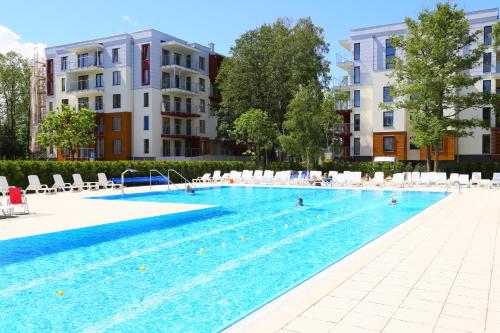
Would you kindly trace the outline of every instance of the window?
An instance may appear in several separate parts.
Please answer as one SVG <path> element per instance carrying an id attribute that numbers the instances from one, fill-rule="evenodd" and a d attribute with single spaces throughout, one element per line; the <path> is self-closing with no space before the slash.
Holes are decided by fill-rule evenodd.
<path id="1" fill-rule="evenodd" d="M 96 112 L 98 110 L 103 110 L 103 96 L 96 96 L 95 99 L 95 108 Z"/>
<path id="2" fill-rule="evenodd" d="M 360 131 L 360 114 L 354 114 L 354 131 Z"/>
<path id="3" fill-rule="evenodd" d="M 174 97 L 174 111 L 179 112 L 181 111 L 181 102 L 183 100 L 179 97 Z"/>
<path id="4" fill-rule="evenodd" d="M 142 81 L 142 85 L 149 85 L 150 83 L 150 74 L 149 76 L 150 70 L 148 69 L 144 69 L 143 72 Z"/>
<path id="5" fill-rule="evenodd" d="M 174 143 L 175 156 L 181 156 L 181 146 L 182 142 L 178 140 L 175 140 Z"/>
<path id="6" fill-rule="evenodd" d="M 420 148 L 420 146 L 412 142 L 412 139 L 410 139 L 410 149 L 413 150 L 419 150 Z"/>
<path id="7" fill-rule="evenodd" d="M 393 102 L 393 97 L 392 99 L 390 87 L 386 86 L 387 87 L 383 87 L 383 102 L 388 103 Z"/>
<path id="8" fill-rule="evenodd" d="M 162 89 L 167 89 L 171 87 L 170 76 L 170 74 L 168 73 L 162 72 Z"/>
<path id="9" fill-rule="evenodd" d="M 119 61 L 119 48 L 113 48 L 112 51 L 112 63 L 118 63 Z"/>
<path id="10" fill-rule="evenodd" d="M 96 88 L 103 87 L 103 74 L 101 73 L 97 74 L 96 75 L 95 79 L 96 81 Z"/>
<path id="11" fill-rule="evenodd" d="M 121 143 L 121 139 L 114 139 L 113 142 L 113 154 L 117 155 L 121 154 L 122 147 Z"/>
<path id="12" fill-rule="evenodd" d="M 170 103 L 170 96 L 168 95 L 163 95 L 162 98 L 162 112 L 169 112 L 171 110 Z"/>
<path id="13" fill-rule="evenodd" d="M 186 90 L 191 91 L 191 77 L 187 76 L 189 77 L 186 77 Z"/>
<path id="14" fill-rule="evenodd" d="M 205 90 L 205 79 L 201 78 L 199 78 L 199 87 L 200 91 L 204 92 Z"/>
<path id="15" fill-rule="evenodd" d="M 142 60 L 149 60 L 149 44 L 143 44 L 142 47 Z"/>
<path id="16" fill-rule="evenodd" d="M 200 134 L 205 134 L 205 129 L 206 131 L 205 124 L 205 120 L 199 120 L 199 130 Z"/>
<path id="17" fill-rule="evenodd" d="M 180 88 L 180 77 L 179 75 L 175 75 L 175 88 Z"/>
<path id="18" fill-rule="evenodd" d="M 201 70 L 205 70 L 205 58 L 200 56 L 199 59 L 199 69 Z"/>
<path id="19" fill-rule="evenodd" d="M 170 134 L 170 118 L 164 117 L 162 119 L 162 133 L 167 135 Z"/>
<path id="20" fill-rule="evenodd" d="M 201 112 L 205 112 L 206 110 L 205 100 L 204 99 L 200 99 L 200 103 L 199 110 Z"/>
<path id="21" fill-rule="evenodd" d="M 383 112 L 383 126 L 386 127 L 392 127 L 393 125 L 393 112 Z"/>
<path id="22" fill-rule="evenodd" d="M 98 67 L 102 67 L 103 63 L 103 52 L 100 50 L 96 51 L 95 52 L 94 66 Z"/>
<path id="23" fill-rule="evenodd" d="M 386 152 L 390 152 L 394 151 L 394 137 L 390 136 L 384 136 L 383 139 L 383 151 Z"/>
<path id="24" fill-rule="evenodd" d="M 360 107 L 360 90 L 354 90 L 354 107 Z"/>
<path id="25" fill-rule="evenodd" d="M 187 68 L 191 68 L 191 55 L 186 55 L 186 66 Z"/>
<path id="26" fill-rule="evenodd" d="M 166 66 L 170 64 L 170 51 L 163 49 L 162 50 L 162 66 Z"/>
<path id="27" fill-rule="evenodd" d="M 176 135 L 180 135 L 181 133 L 181 119 L 174 119 L 174 123 L 175 133 Z"/>
<path id="28" fill-rule="evenodd" d="M 121 131 L 121 117 L 112 117 L 112 130 L 117 132 Z"/>
<path id="29" fill-rule="evenodd" d="M 360 43 L 354 43 L 354 60 L 360 60 Z"/>
<path id="30" fill-rule="evenodd" d="M 84 53 L 82 54 L 78 54 L 77 56 L 77 60 L 78 68 L 82 68 L 90 66 L 89 65 L 89 60 L 88 53 Z"/>
<path id="31" fill-rule="evenodd" d="M 113 94 L 113 108 L 121 108 L 121 94 Z"/>
<path id="32" fill-rule="evenodd" d="M 354 138 L 354 150 L 353 154 L 356 155 L 360 155 L 360 138 Z"/>
<path id="33" fill-rule="evenodd" d="M 80 97 L 82 98 L 78 98 L 78 110 L 80 110 L 84 108 L 87 109 L 89 108 L 89 98 L 87 97 Z"/>
<path id="34" fill-rule="evenodd" d="M 66 80 L 65 78 L 61 78 L 61 91 L 63 91 L 63 93 L 66 89 Z"/>
<path id="35" fill-rule="evenodd" d="M 178 53 L 174 53 L 174 64 L 177 65 L 181 65 L 181 54 Z"/>
<path id="36" fill-rule="evenodd" d="M 395 56 L 395 49 L 392 45 L 392 43 L 390 39 L 386 39 L 386 56 L 385 60 L 386 64 L 386 69 L 392 69 L 393 67 L 393 59 Z"/>
<path id="37" fill-rule="evenodd" d="M 484 26 L 483 33 L 483 43 L 486 45 L 492 45 L 492 36 L 491 38 L 492 30 L 492 26 Z"/>
<path id="38" fill-rule="evenodd" d="M 482 153 L 485 154 L 490 154 L 490 148 L 491 138 L 490 134 L 486 134 L 482 135 Z"/>
<path id="39" fill-rule="evenodd" d="M 96 157 L 99 158 L 103 158 L 104 156 L 104 139 L 102 138 L 98 138 L 96 141 Z"/>
<path id="40" fill-rule="evenodd" d="M 143 106 L 145 107 L 149 107 L 149 93 L 144 93 L 143 96 Z"/>
<path id="41" fill-rule="evenodd" d="M 53 102 L 49 102 L 49 109 L 48 107 L 49 111 L 51 111 L 53 110 Z M 64 104 L 63 102 L 62 104 Z M 67 106 L 67 103 L 66 104 Z"/>
<path id="42" fill-rule="evenodd" d="M 192 124 L 192 120 L 191 119 L 187 119 L 186 122 L 186 135 L 189 136 L 191 135 Z"/>
<path id="43" fill-rule="evenodd" d="M 89 84 L 88 75 L 84 75 L 82 76 L 78 76 L 78 90 L 86 90 L 89 88 Z"/>
<path id="44" fill-rule="evenodd" d="M 491 120 L 491 108 L 483 108 L 482 111 L 482 120 L 488 124 L 490 124 Z"/>
<path id="45" fill-rule="evenodd" d="M 168 140 L 163 140 L 162 143 L 162 156 L 165 157 L 171 156 L 170 145 L 170 141 Z"/>
<path id="46" fill-rule="evenodd" d="M 186 111 L 187 113 L 191 113 L 192 110 L 191 105 L 191 98 L 186 98 Z"/>
<path id="47" fill-rule="evenodd" d="M 65 57 L 61 57 L 61 71 L 63 71 L 67 70 L 67 59 L 68 59 L 66 55 Z"/>
<path id="48" fill-rule="evenodd" d="M 483 56 L 483 73 L 487 73 L 491 72 L 491 53 L 484 53 Z"/>
<path id="49" fill-rule="evenodd" d="M 491 93 L 491 80 L 483 80 L 483 93 Z"/>
<path id="50" fill-rule="evenodd" d="M 69 103 L 69 100 L 67 99 L 62 99 L 61 102 L 61 104 L 66 105 L 70 104 Z M 52 108 L 49 108 L 49 110 L 52 110 Z"/>
<path id="51" fill-rule="evenodd" d="M 113 71 L 113 86 L 121 85 L 121 72 L 119 71 Z"/>
<path id="52" fill-rule="evenodd" d="M 360 82 L 360 68 L 359 66 L 355 66 L 354 69 L 354 82 L 355 84 L 359 84 Z"/>
<path id="53" fill-rule="evenodd" d="M 143 123 L 143 127 L 145 131 L 149 130 L 149 116 L 144 116 Z"/>
<path id="54" fill-rule="evenodd" d="M 149 154 L 149 139 L 144 139 L 144 154 Z"/>

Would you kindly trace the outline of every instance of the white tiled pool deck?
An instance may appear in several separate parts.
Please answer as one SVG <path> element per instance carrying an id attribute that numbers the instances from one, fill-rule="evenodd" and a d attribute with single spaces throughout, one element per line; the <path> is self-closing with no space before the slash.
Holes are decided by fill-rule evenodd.
<path id="1" fill-rule="evenodd" d="M 500 332 L 500 239 L 497 234 L 500 221 L 500 190 L 478 189 L 462 189 L 462 194 L 454 193 L 397 227 L 250 315 L 227 330 L 229 332 L 315 332 Z M 209 207 L 202 205 L 165 203 L 127 202 L 100 200 L 82 200 L 82 197 L 121 193 L 115 189 L 95 192 L 68 193 L 53 195 L 28 195 L 30 209 L 34 214 L 8 219 L 0 219 L 0 240 L 58 231 Z M 127 193 L 149 191 L 148 187 L 127 189 Z M 155 191 L 166 187 L 156 186 Z"/>

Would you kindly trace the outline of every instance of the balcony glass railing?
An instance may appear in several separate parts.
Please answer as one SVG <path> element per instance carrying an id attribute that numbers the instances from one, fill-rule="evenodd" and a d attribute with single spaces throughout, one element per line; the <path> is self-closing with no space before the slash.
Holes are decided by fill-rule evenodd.
<path id="1" fill-rule="evenodd" d="M 93 110 L 97 112 L 103 112 L 104 110 L 104 105 L 103 103 L 87 102 L 79 102 L 74 105 L 75 109 L 79 110 L 82 108 L 86 108 L 90 110 Z"/>
<path id="2" fill-rule="evenodd" d="M 87 80 L 70 81 L 66 88 L 67 92 L 72 93 L 70 92 L 75 92 L 91 90 L 100 90 L 104 89 L 104 83 L 101 81 L 99 81 L 87 79 Z"/>
<path id="3" fill-rule="evenodd" d="M 352 110 L 353 105 L 351 100 L 337 100 L 339 101 L 335 101 L 334 107 L 336 111 L 348 110 Z"/>
<path id="4" fill-rule="evenodd" d="M 335 134 L 348 134 L 352 133 L 353 128 L 353 124 L 347 123 L 339 123 L 333 125 L 333 130 Z"/>
<path id="5" fill-rule="evenodd" d="M 190 84 L 187 80 L 183 79 L 178 80 L 172 79 L 163 79 L 162 82 L 162 89 L 179 89 L 187 91 L 195 92 L 195 93 L 199 92 L 198 85 L 198 84 L 191 82 Z"/>
<path id="6" fill-rule="evenodd" d="M 162 66 L 166 66 L 175 65 L 189 69 L 196 70 L 200 69 L 199 68 L 198 62 L 197 62 L 192 59 L 190 61 L 188 60 L 183 56 L 182 55 L 180 59 L 176 59 L 173 55 L 167 56 L 162 54 L 161 61 Z"/>
<path id="7" fill-rule="evenodd" d="M 177 128 L 171 129 L 173 128 L 163 127 L 162 130 L 162 134 L 165 135 L 169 135 L 190 136 L 198 136 L 199 134 L 199 128 L 194 126 L 190 127 L 192 128 L 186 127 Z"/>
<path id="8" fill-rule="evenodd" d="M 347 87 L 351 85 L 352 85 L 352 80 L 350 76 L 343 76 L 341 77 L 336 77 L 332 78 L 333 87 L 336 88 L 340 88 Z"/>
<path id="9" fill-rule="evenodd" d="M 179 112 L 189 114 L 198 114 L 200 111 L 200 107 L 201 106 L 192 104 L 190 108 L 185 104 L 176 106 L 175 103 L 170 103 L 170 105 L 167 104 L 163 102 L 161 105 L 161 112 Z"/>
<path id="10" fill-rule="evenodd" d="M 352 58 L 347 58 L 342 55 L 338 53 L 336 55 L 336 63 L 337 65 L 342 64 L 352 64 L 353 62 Z"/>
<path id="11" fill-rule="evenodd" d="M 76 60 L 72 61 L 67 61 L 66 64 L 66 69 L 64 70 L 82 70 L 95 67 L 102 68 L 103 66 L 103 58 L 102 57 L 86 56 L 84 57 L 78 57 Z"/>

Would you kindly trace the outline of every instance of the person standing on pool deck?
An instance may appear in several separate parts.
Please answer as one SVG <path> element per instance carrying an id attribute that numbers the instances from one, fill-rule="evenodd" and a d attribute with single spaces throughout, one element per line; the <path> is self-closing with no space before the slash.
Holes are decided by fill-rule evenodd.
<path id="1" fill-rule="evenodd" d="M 304 204 L 303 205 L 303 200 L 300 196 L 297 201 L 297 205 L 299 206 L 303 206 Z"/>

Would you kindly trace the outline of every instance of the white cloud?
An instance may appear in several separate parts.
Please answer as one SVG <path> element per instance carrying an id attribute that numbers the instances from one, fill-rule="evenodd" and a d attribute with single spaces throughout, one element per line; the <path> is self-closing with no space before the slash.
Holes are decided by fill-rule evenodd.
<path id="1" fill-rule="evenodd" d="M 34 49 L 37 48 L 38 54 L 43 56 L 46 44 L 41 43 L 23 42 L 21 36 L 16 33 L 7 27 L 0 24 L 0 53 L 6 53 L 10 51 L 14 51 L 19 53 L 23 56 L 27 58 L 33 58 L 34 53 Z"/>
<path id="2" fill-rule="evenodd" d="M 127 15 L 122 15 L 121 18 L 126 22 L 131 25 L 136 26 L 139 24 L 139 21 Z"/>

